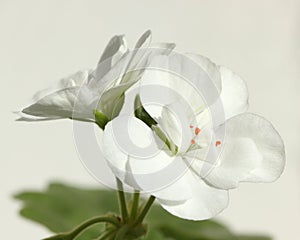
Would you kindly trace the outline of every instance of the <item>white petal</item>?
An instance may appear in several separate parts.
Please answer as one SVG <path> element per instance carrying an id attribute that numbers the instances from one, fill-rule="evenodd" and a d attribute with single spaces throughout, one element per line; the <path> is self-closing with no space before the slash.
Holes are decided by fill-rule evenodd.
<path id="1" fill-rule="evenodd" d="M 138 119 L 134 117 L 118 117 L 106 124 L 103 137 L 103 147 L 104 155 L 109 165 L 116 176 L 128 185 L 145 193 L 151 193 L 161 199 L 177 202 L 187 199 L 190 195 L 190 188 L 184 188 L 183 180 L 179 179 L 188 168 L 180 159 L 173 156 L 169 156 L 166 152 L 161 150 L 157 145 L 152 131 L 148 126 Z M 181 189 L 183 194 L 177 194 L 173 189 Z M 174 185 L 168 188 L 172 184 Z"/>
<path id="2" fill-rule="evenodd" d="M 169 43 L 159 42 L 157 43 L 152 43 L 150 44 L 150 48 L 160 49 L 161 50 L 161 54 L 164 55 L 168 55 L 176 46 L 177 45 L 173 43 Z M 157 52 L 156 50 L 155 52 Z"/>
<path id="3" fill-rule="evenodd" d="M 191 190 L 189 186 L 189 182 L 182 176 L 188 169 L 184 163 L 179 157 L 177 158 L 168 156 L 164 151 L 160 151 L 158 154 L 148 159 L 139 159 L 131 157 L 129 159 L 130 170 L 129 175 L 131 175 L 130 179 L 134 181 L 135 187 L 136 187 L 143 192 L 150 193 L 160 199 L 165 201 L 180 202 L 189 199 L 192 195 Z M 132 183 L 126 182 L 129 183 L 132 187 Z"/>
<path id="4" fill-rule="evenodd" d="M 90 74 L 91 70 L 82 70 L 84 71 L 79 71 L 67 77 L 60 80 L 59 85 L 60 89 L 62 89 L 72 87 L 80 86 L 84 83 L 86 83 L 89 77 L 89 72 Z"/>
<path id="5" fill-rule="evenodd" d="M 221 66 L 220 69 L 222 83 L 221 100 L 223 104 L 226 119 L 228 119 L 234 116 L 244 112 L 248 109 L 248 92 L 246 84 L 240 77 L 229 69 L 225 67 Z"/>
<path id="6" fill-rule="evenodd" d="M 89 76 L 90 70 L 82 70 L 70 75 L 70 76 L 64 78 L 60 80 L 54 85 L 50 87 L 37 92 L 33 97 L 34 101 L 38 101 L 39 100 L 47 95 L 48 95 L 62 89 L 67 88 L 73 87 L 80 86 L 85 82 L 87 81 Z"/>
<path id="7" fill-rule="evenodd" d="M 204 69 L 217 88 L 221 93 L 220 94 L 224 109 L 227 120 L 228 119 L 233 116 L 242 113 L 246 111 L 248 107 L 248 92 L 247 87 L 245 83 L 238 75 L 234 73 L 229 69 L 223 66 L 218 66 L 212 62 L 207 58 L 199 55 L 188 53 L 186 55 L 196 62 L 200 67 Z"/>
<path id="8" fill-rule="evenodd" d="M 285 154 L 283 142 L 280 136 L 271 124 L 271 123 L 259 116 L 249 113 L 245 113 L 229 119 L 226 123 L 226 134 L 225 141 L 219 161 L 220 161 L 219 166 L 215 169 L 206 177 L 206 181 L 216 187 L 224 189 L 228 189 L 237 187 L 239 182 L 271 182 L 277 179 L 281 174 L 284 168 L 285 162 Z"/>
<path id="9" fill-rule="evenodd" d="M 127 172 L 127 165 L 129 157 L 135 158 L 141 161 L 147 156 L 148 151 L 156 153 L 157 149 L 156 144 L 154 140 L 154 136 L 151 130 L 148 126 L 138 119 L 132 116 L 121 116 L 117 117 L 111 121 L 105 126 L 103 138 L 103 145 L 104 155 L 109 163 L 112 167 L 114 172 L 119 179 L 124 180 L 126 176 Z"/>
<path id="10" fill-rule="evenodd" d="M 178 177 L 180 178 L 170 185 L 165 187 L 160 190 L 152 192 L 151 195 L 155 196 L 160 202 L 164 202 L 170 204 L 179 204 L 184 202 L 187 200 L 191 199 L 193 196 L 193 190 L 189 183 L 188 179 L 186 178 L 186 174 L 182 175 L 184 176 Z"/>
<path id="11" fill-rule="evenodd" d="M 209 183 L 216 187 L 223 189 L 229 189 L 238 187 L 238 183 L 244 179 L 249 175 L 253 168 L 259 165 L 260 162 L 262 162 L 263 158 L 256 146 L 253 140 L 248 138 L 236 138 L 234 139 L 226 140 L 226 142 L 222 144 L 223 146 L 222 152 L 220 158 L 220 165 L 213 169 L 211 173 L 205 178 Z"/>
<path id="12" fill-rule="evenodd" d="M 191 141 L 193 137 L 190 127 L 189 128 L 190 124 L 189 120 L 186 115 L 187 115 L 187 110 L 178 102 L 164 106 L 162 111 L 161 116 L 158 120 L 159 125 L 161 128 L 167 135 L 170 140 L 175 143 L 175 145 L 179 148 L 179 152 L 184 152 L 189 148 Z"/>
<path id="13" fill-rule="evenodd" d="M 151 41 L 152 35 L 151 30 L 147 30 L 146 32 L 142 34 L 142 35 L 138 40 L 135 46 L 135 48 L 147 48 L 149 45 Z"/>
<path id="14" fill-rule="evenodd" d="M 112 83 L 118 75 L 113 78 L 109 78 L 109 82 L 108 80 L 104 81 L 103 77 L 107 75 L 113 67 L 114 68 L 117 64 L 121 65 L 120 64 L 121 60 L 125 57 L 128 52 L 127 44 L 124 35 L 116 35 L 110 40 L 101 57 L 96 68 L 92 74 L 94 80 L 91 84 L 95 85 L 99 85 L 103 88 Z M 116 68 L 120 68 L 120 66 L 119 67 Z"/>
<path id="15" fill-rule="evenodd" d="M 151 44 L 151 32 L 152 31 L 148 30 L 141 36 L 136 45 L 134 50 L 127 55 L 128 61 L 127 66 L 124 70 L 124 75 L 121 80 L 121 83 L 126 83 L 132 78 L 137 78 L 143 74 L 145 70 L 151 63 L 155 57 L 159 56 L 168 55 L 175 48 L 175 44 L 171 43 L 157 43 Z"/>
<path id="16" fill-rule="evenodd" d="M 188 180 L 185 177 L 185 173 L 188 169 L 188 167 L 185 163 L 180 157 L 172 156 L 168 155 L 167 152 L 157 149 L 157 153 L 155 153 L 144 158 L 138 158 L 135 156 L 130 156 L 128 162 L 128 177 L 125 182 L 134 187 L 146 193 L 150 193 L 158 198 L 163 201 L 166 201 L 174 203 L 178 203 L 183 201 L 189 199 L 192 195 Z M 131 182 L 128 182 L 129 178 Z"/>
<path id="17" fill-rule="evenodd" d="M 228 204 L 228 192 L 224 190 L 217 189 L 209 186 L 202 180 L 197 176 L 188 171 L 186 176 L 189 180 L 189 185 L 192 190 L 192 197 L 188 200 L 183 203 L 179 204 L 174 204 L 174 202 L 160 201 L 162 207 L 172 214 L 181 218 L 192 220 L 203 220 L 211 218 L 219 214 L 222 210 L 226 208 Z"/>
<path id="18" fill-rule="evenodd" d="M 44 121 L 51 120 L 60 119 L 59 117 L 55 118 L 57 117 L 39 117 L 26 114 L 22 112 L 13 112 L 16 114 L 21 118 L 16 119 L 16 121 L 24 121 L 31 122 L 40 121 Z"/>
<path id="19" fill-rule="evenodd" d="M 219 68 L 218 66 L 209 59 L 208 58 L 198 54 L 188 53 L 186 53 L 186 57 L 187 56 L 197 63 L 208 75 L 212 81 L 215 85 L 219 92 L 222 88 L 221 79 Z"/>
<path id="20" fill-rule="evenodd" d="M 144 74 L 141 80 L 140 85 L 141 85 L 140 94 L 141 100 L 147 112 L 153 117 L 159 117 L 160 111 L 156 111 L 158 106 L 164 106 L 172 104 L 176 102 L 180 102 L 185 109 L 188 110 L 186 114 L 188 118 L 193 118 L 193 114 L 189 114 L 198 110 L 205 105 L 205 103 L 202 98 L 193 86 L 187 81 L 176 75 L 163 69 L 168 69 L 168 57 L 161 56 L 155 58 L 156 64 L 160 65 L 161 69 L 147 69 Z M 154 105 L 157 108 L 153 108 Z"/>
<path id="21" fill-rule="evenodd" d="M 112 37 L 108 44 L 107 45 L 102 55 L 101 56 L 98 64 L 100 64 L 106 61 L 109 63 L 109 68 L 111 68 L 122 56 L 128 50 L 127 48 L 127 44 L 124 35 L 117 35 L 113 37 Z"/>
<path id="22" fill-rule="evenodd" d="M 169 184 L 165 186 L 159 190 L 151 192 L 151 195 L 155 196 L 161 203 L 164 202 L 169 204 L 180 204 L 193 197 L 193 189 L 191 185 L 190 184 L 189 175 L 185 173 L 190 169 L 186 168 L 182 170 L 180 176 Z M 174 159 L 174 161 L 179 161 L 183 162 L 181 158 L 176 158 L 178 159 Z"/>
<path id="23" fill-rule="evenodd" d="M 71 87 L 57 91 L 42 98 L 35 103 L 22 110 L 23 113 L 39 117 L 52 118 L 73 118 L 74 114 L 76 119 L 84 118 L 83 119 L 89 118 L 93 120 L 93 109 L 88 109 L 88 104 L 91 104 L 91 99 L 90 98 L 94 97 L 91 91 L 88 91 L 86 94 L 84 88 L 75 87 Z M 74 105 L 76 101 L 77 102 L 75 110 Z M 80 91 L 80 95 L 78 96 L 79 91 Z"/>
<path id="24" fill-rule="evenodd" d="M 178 146 L 180 146 L 182 141 L 182 130 L 180 122 L 176 113 L 172 112 L 173 108 L 172 110 L 167 107 L 163 107 L 162 114 L 161 112 L 161 117 L 159 120 L 159 126 L 161 126 L 161 129 L 167 134 L 168 138 L 172 141 Z"/>
<path id="25" fill-rule="evenodd" d="M 130 67 L 130 71 L 136 70 L 136 66 L 140 61 L 144 54 L 140 54 L 138 50 L 131 52 L 128 51 L 126 42 L 124 36 L 114 36 L 110 41 L 103 54 L 100 59 L 98 66 L 93 75 L 95 76 L 95 84 L 100 86 L 100 92 L 108 88 L 107 87 L 120 82 L 125 83 L 129 81 L 133 78 L 138 78 L 138 76 L 132 77 L 133 73 L 129 73 L 124 76 L 126 72 Z M 136 48 L 146 47 L 150 44 L 151 38 L 151 32 L 152 31 L 148 30 L 141 36 L 136 45 Z M 141 71 L 138 73 L 135 72 L 135 75 L 139 75 Z"/>
<path id="26" fill-rule="evenodd" d="M 129 52 L 125 57 L 123 72 L 122 77 L 119 81 L 123 84 L 126 83 L 132 79 L 140 78 L 140 77 L 143 73 L 148 61 L 148 57 L 149 53 L 147 49 L 149 46 L 151 42 L 152 34 L 150 30 L 147 30 L 138 40 L 133 51 Z"/>
<path id="27" fill-rule="evenodd" d="M 49 95 L 47 95 L 28 107 L 22 110 L 23 113 L 30 115 L 42 117 L 53 117 L 70 118 L 72 115 L 73 106 L 79 89 L 77 88 L 68 88 L 70 89 L 60 90 Z"/>

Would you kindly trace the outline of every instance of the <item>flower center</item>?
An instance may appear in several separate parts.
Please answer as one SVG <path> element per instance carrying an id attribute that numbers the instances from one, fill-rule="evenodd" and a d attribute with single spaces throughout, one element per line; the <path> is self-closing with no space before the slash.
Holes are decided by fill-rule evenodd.
<path id="1" fill-rule="evenodd" d="M 192 129 L 194 129 L 194 136 L 191 140 L 191 145 L 192 145 L 196 144 L 196 140 L 195 140 L 198 135 L 200 134 L 201 130 L 199 127 L 195 127 L 195 130 L 193 125 L 188 126 Z M 221 145 L 221 141 L 217 140 L 215 143 L 215 147 L 219 147 L 217 146 Z"/>
<path id="2" fill-rule="evenodd" d="M 195 129 L 195 135 L 198 135 L 200 133 L 201 129 L 197 127 Z"/>

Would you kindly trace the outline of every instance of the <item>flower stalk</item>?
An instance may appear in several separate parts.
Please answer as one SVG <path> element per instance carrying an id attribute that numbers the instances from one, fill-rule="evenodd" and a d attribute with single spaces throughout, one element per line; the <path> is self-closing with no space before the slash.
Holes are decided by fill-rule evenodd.
<path id="1" fill-rule="evenodd" d="M 139 201 L 140 193 L 139 191 L 135 191 L 133 195 L 133 200 L 131 209 L 131 213 L 130 216 L 131 220 L 134 220 L 136 217 L 138 211 L 139 205 Z"/>
<path id="2" fill-rule="evenodd" d="M 87 228 L 95 224 L 100 223 L 104 223 L 102 222 L 109 223 L 110 223 L 117 227 L 121 226 L 120 225 L 120 223 L 115 219 L 111 217 L 97 217 L 88 220 L 80 225 L 72 231 L 69 235 L 71 239 L 74 239 L 76 237 Z"/>
<path id="3" fill-rule="evenodd" d="M 113 225 L 118 228 L 121 226 L 120 222 L 115 218 L 107 216 L 102 216 L 98 217 L 92 218 L 84 222 L 73 230 L 71 232 L 59 234 L 55 236 L 49 238 L 43 239 L 46 240 L 59 240 L 57 239 L 64 240 L 72 240 L 76 238 L 78 236 L 85 230 L 95 224 L 100 223 L 109 223 Z"/>
<path id="4" fill-rule="evenodd" d="M 125 223 L 127 221 L 128 217 L 128 212 L 127 207 L 126 200 L 125 196 L 122 182 L 117 178 L 116 179 L 117 182 L 118 192 L 119 206 L 122 219 L 122 222 Z"/>
<path id="5" fill-rule="evenodd" d="M 155 197 L 154 196 L 150 196 L 143 209 L 137 218 L 134 223 L 135 226 L 142 223 L 147 214 L 155 200 Z"/>

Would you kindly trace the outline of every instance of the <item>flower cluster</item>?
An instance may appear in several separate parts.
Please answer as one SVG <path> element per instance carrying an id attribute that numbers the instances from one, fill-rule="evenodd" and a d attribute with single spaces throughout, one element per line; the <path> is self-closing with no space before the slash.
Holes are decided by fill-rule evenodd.
<path id="1" fill-rule="evenodd" d="M 175 45 L 171 43 L 151 44 L 151 32 L 147 30 L 138 41 L 133 51 L 129 51 L 123 36 L 115 36 L 110 40 L 95 69 L 78 72 L 71 76 L 62 80 L 53 88 L 37 93 L 34 98 L 35 102 L 21 111 L 19 120 L 28 121 L 36 121 L 66 118 L 97 123 L 100 128 L 102 154 L 114 175 L 128 187 L 154 196 L 162 207 L 172 214 L 186 219 L 199 220 L 211 218 L 221 212 L 228 204 L 228 190 L 238 187 L 240 182 L 272 182 L 280 176 L 285 164 L 285 155 L 283 141 L 270 122 L 260 116 L 247 112 L 248 104 L 248 92 L 245 82 L 236 74 L 224 66 L 217 65 L 205 57 L 195 54 L 179 54 L 174 51 Z M 154 98 L 159 99 L 159 104 L 152 104 Z"/>

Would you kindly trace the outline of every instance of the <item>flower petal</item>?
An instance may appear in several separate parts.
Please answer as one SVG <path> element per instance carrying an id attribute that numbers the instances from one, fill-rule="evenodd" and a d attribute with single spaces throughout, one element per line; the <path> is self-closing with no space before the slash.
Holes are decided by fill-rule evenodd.
<path id="1" fill-rule="evenodd" d="M 240 77 L 229 69 L 225 67 L 221 66 L 220 69 L 222 84 L 221 99 L 224 109 L 226 119 L 228 119 L 234 116 L 244 112 L 248 109 L 248 92 L 246 84 Z"/>
<path id="2" fill-rule="evenodd" d="M 88 106 L 93 104 L 93 100 L 97 101 L 97 96 L 91 91 L 85 87 L 72 87 L 57 91 L 42 98 L 35 103 L 29 106 L 22 110 L 22 114 L 23 113 L 34 116 L 47 118 L 51 119 L 66 118 L 70 118 L 92 120 L 94 119 L 93 112 L 93 108 L 90 109 Z M 76 107 L 74 107 L 76 101 Z"/>
<path id="3" fill-rule="evenodd" d="M 92 74 L 94 80 L 89 83 L 92 85 L 96 85 L 93 87 L 97 87 L 101 86 L 101 89 L 99 89 L 99 92 L 102 92 L 107 86 L 112 84 L 119 75 L 114 76 L 114 78 L 109 77 L 108 79 L 103 79 L 114 67 L 118 65 L 117 70 L 115 68 L 114 73 L 121 71 L 122 68 L 119 67 L 123 65 L 120 62 L 124 61 L 124 57 L 126 57 L 128 50 L 126 41 L 124 35 L 115 35 L 109 42 L 103 53 L 100 58 L 100 59 L 96 68 Z"/>
<path id="4" fill-rule="evenodd" d="M 174 156 L 170 156 L 158 146 L 151 128 L 138 119 L 134 117 L 119 116 L 107 124 L 104 130 L 103 141 L 103 147 L 104 155 L 109 165 L 116 176 L 128 185 L 145 193 L 150 193 L 162 199 L 170 201 L 179 202 L 187 199 L 190 195 L 190 189 L 184 187 L 183 180 L 179 179 L 187 168 L 185 164 Z M 177 194 L 173 189 L 182 189 L 182 194 Z M 170 187 L 165 187 L 170 185 L 175 182 L 177 183 Z"/>
<path id="5" fill-rule="evenodd" d="M 170 105 L 176 103 L 176 102 L 181 104 L 187 112 L 185 115 L 189 118 L 190 113 L 199 108 L 205 104 L 203 100 L 197 91 L 186 81 L 171 72 L 166 71 L 168 68 L 168 61 L 169 61 L 167 56 L 158 56 L 153 59 L 152 65 L 156 65 L 161 67 L 159 68 L 147 69 L 144 74 L 140 82 L 141 89 L 140 90 L 140 95 L 142 103 L 146 110 L 152 117 L 157 118 L 161 116 L 162 106 Z"/>
<path id="6" fill-rule="evenodd" d="M 227 120 L 228 119 L 233 116 L 242 113 L 246 111 L 248 107 L 248 92 L 247 87 L 245 83 L 238 75 L 234 73 L 229 69 L 223 66 L 218 66 L 211 61 L 207 58 L 200 55 L 188 53 L 186 55 L 196 62 L 199 66 L 205 70 L 221 94 L 220 94 L 224 109 Z"/>
<path id="7" fill-rule="evenodd" d="M 70 118 L 72 115 L 73 106 L 77 95 L 79 90 L 77 87 L 57 91 L 49 95 L 47 95 L 28 107 L 22 110 L 23 113 L 30 115 L 42 117 L 53 117 Z"/>
<path id="8" fill-rule="evenodd" d="M 127 44 L 124 35 L 117 35 L 113 37 L 112 37 L 108 44 L 107 45 L 99 60 L 98 65 L 104 62 L 105 60 L 109 64 L 109 68 L 111 68 L 122 56 L 122 55 L 128 51 Z"/>
<path id="9" fill-rule="evenodd" d="M 136 50 L 138 48 L 147 48 L 150 44 L 152 37 L 152 35 L 151 30 L 147 30 L 146 32 L 142 34 L 142 35 L 138 40 L 135 46 Z"/>
<path id="10" fill-rule="evenodd" d="M 222 189 L 228 189 L 237 187 L 239 182 L 271 182 L 277 179 L 281 174 L 284 168 L 285 162 L 285 154 L 283 142 L 280 136 L 270 122 L 255 114 L 246 113 L 233 117 L 226 122 L 226 135 L 224 144 L 219 161 L 219 166 L 212 170 L 210 174 L 205 179 L 209 184 Z"/>
<path id="11" fill-rule="evenodd" d="M 188 179 L 187 178 L 185 173 L 183 176 L 179 177 L 176 181 L 169 185 L 157 191 L 152 192 L 151 195 L 155 196 L 160 202 L 164 202 L 170 204 L 179 204 L 184 202 L 187 200 L 191 199 L 193 196 L 193 190 L 189 183 Z"/>
<path id="12" fill-rule="evenodd" d="M 13 112 L 19 116 L 19 118 L 15 120 L 18 121 L 25 121 L 29 122 L 44 121 L 51 120 L 60 119 L 60 117 L 55 118 L 53 117 L 48 118 L 46 117 L 41 117 L 29 115 L 22 112 L 21 112 L 15 111 L 17 112 Z"/>
<path id="13" fill-rule="evenodd" d="M 218 90 L 221 91 L 222 87 L 221 78 L 220 74 L 219 67 L 208 58 L 198 54 L 188 53 L 185 55 L 197 63 L 208 75 L 212 81 L 215 85 Z"/>
<path id="14" fill-rule="evenodd" d="M 179 204 L 175 204 L 171 200 L 170 202 L 166 201 L 158 200 L 164 209 L 176 216 L 187 219 L 192 220 L 203 220 L 211 218 L 218 214 L 227 207 L 228 203 L 228 193 L 226 190 L 222 190 L 211 187 L 198 177 L 189 171 L 187 170 L 186 177 L 189 181 L 188 187 L 189 185 L 192 190 L 192 197 L 184 202 Z"/>
<path id="15" fill-rule="evenodd" d="M 130 166 L 128 174 L 135 185 L 131 182 L 125 181 L 130 185 L 137 188 L 143 192 L 150 193 L 155 196 L 161 200 L 166 201 L 176 202 L 178 203 L 184 201 L 192 197 L 192 191 L 188 184 L 190 183 L 184 178 L 184 172 L 188 170 L 187 166 L 182 162 L 180 158 L 172 157 L 167 155 L 165 151 L 161 151 L 156 155 L 147 159 L 138 159 L 131 156 L 128 161 Z"/>
<path id="16" fill-rule="evenodd" d="M 85 81 L 86 83 L 89 77 L 90 70 L 81 70 L 83 71 L 78 71 L 75 73 L 70 75 L 70 76 L 63 78 L 57 82 L 54 86 L 47 88 L 37 92 L 33 97 L 33 101 L 37 101 L 49 94 L 62 89 L 79 86 L 81 86 Z"/>
<path id="17" fill-rule="evenodd" d="M 158 120 L 159 125 L 162 129 L 167 135 L 169 139 L 170 140 L 175 143 L 175 144 L 178 148 L 179 152 L 183 152 L 187 150 L 189 148 L 191 139 L 193 138 L 193 136 L 191 132 L 189 119 L 186 116 L 187 110 L 178 102 L 176 102 L 168 105 L 162 108 L 161 116 Z"/>
<path id="18" fill-rule="evenodd" d="M 159 42 L 157 43 L 152 43 L 150 44 L 150 48 L 156 49 L 160 51 L 153 51 L 156 52 L 160 52 L 161 55 L 166 55 L 170 54 L 172 50 L 176 47 L 176 44 L 174 43 Z"/>
<path id="19" fill-rule="evenodd" d="M 115 118 L 106 125 L 104 130 L 103 141 L 103 145 L 104 155 L 108 162 L 112 167 L 114 172 L 119 179 L 124 181 L 127 173 L 127 165 L 129 157 L 138 159 L 143 160 L 143 151 L 149 150 L 146 148 L 155 142 L 153 138 L 153 134 L 151 130 L 148 126 L 138 119 L 132 116 L 120 116 Z"/>
<path id="20" fill-rule="evenodd" d="M 89 78 L 89 75 L 91 71 L 92 70 L 81 70 L 83 71 L 79 71 L 67 77 L 60 80 L 59 83 L 59 89 L 61 89 L 73 87 L 80 86 L 84 83 L 88 83 L 87 82 Z"/>

